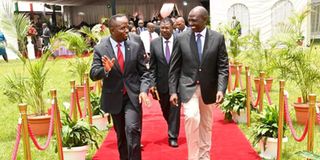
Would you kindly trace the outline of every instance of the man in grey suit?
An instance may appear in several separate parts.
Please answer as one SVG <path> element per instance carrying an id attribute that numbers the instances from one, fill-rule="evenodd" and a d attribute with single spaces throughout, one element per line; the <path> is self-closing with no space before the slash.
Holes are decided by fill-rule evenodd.
<path id="1" fill-rule="evenodd" d="M 160 23 L 160 27 L 161 37 L 156 38 L 151 42 L 150 49 L 150 69 L 151 75 L 153 82 L 153 86 L 155 86 L 159 92 L 159 96 L 160 100 L 159 101 L 163 115 L 168 125 L 168 140 L 169 146 L 174 147 L 178 147 L 177 139 L 178 139 L 180 124 L 180 103 L 177 107 L 170 103 L 169 87 L 168 80 L 169 76 L 170 58 L 172 53 L 176 51 L 176 39 L 173 35 L 173 21 L 169 18 L 164 18 Z"/>
<path id="2" fill-rule="evenodd" d="M 92 66 L 90 72 L 90 78 L 95 81 L 98 80 L 103 79 L 103 85 L 101 97 L 101 106 L 104 111 L 111 114 L 117 136 L 118 149 L 121 160 L 141 160 L 141 150 L 140 146 L 141 142 L 141 133 L 142 113 L 141 102 L 147 103 L 145 104 L 150 106 L 150 102 L 147 96 L 147 92 L 150 85 L 150 75 L 144 63 L 144 51 L 142 46 L 137 43 L 127 39 L 128 37 L 128 20 L 126 16 L 119 14 L 111 17 L 109 23 L 111 36 L 103 39 L 101 41 L 94 49 L 94 56 Z"/>
<path id="3" fill-rule="evenodd" d="M 200 5 L 191 10 L 188 16 L 188 19 L 191 29 L 178 35 L 177 38 L 177 47 L 178 51 L 172 55 L 169 80 L 170 94 L 171 94 L 170 101 L 175 105 L 178 101 L 178 89 L 180 95 L 185 117 L 185 128 L 188 150 L 188 160 L 210 160 L 210 156 L 213 116 L 213 106 L 216 105 L 222 101 L 227 87 L 228 77 L 228 58 L 226 50 L 224 36 L 212 30 L 206 28 L 206 24 L 208 20 L 208 13 L 206 9 Z"/>

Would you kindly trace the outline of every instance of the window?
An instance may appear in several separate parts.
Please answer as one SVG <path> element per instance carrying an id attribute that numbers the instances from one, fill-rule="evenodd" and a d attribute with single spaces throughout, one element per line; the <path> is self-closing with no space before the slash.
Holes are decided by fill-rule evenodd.
<path id="1" fill-rule="evenodd" d="M 248 8 L 243 4 L 238 3 L 233 5 L 228 9 L 228 20 L 231 22 L 233 16 L 236 16 L 236 19 L 240 22 L 241 26 L 241 31 L 242 35 L 245 35 L 249 33 L 250 29 L 250 17 Z"/>
<path id="2" fill-rule="evenodd" d="M 271 9 L 271 18 L 272 30 L 272 34 L 275 34 L 277 29 L 278 24 L 284 22 L 288 21 L 288 16 L 289 18 L 292 14 L 293 10 L 293 4 L 288 0 L 280 0 L 273 5 Z"/>
<path id="3" fill-rule="evenodd" d="M 314 3 L 312 4 L 311 21 L 311 38 L 314 38 L 312 37 L 319 39 L 320 37 L 320 2 L 316 2 L 318 3 Z"/>

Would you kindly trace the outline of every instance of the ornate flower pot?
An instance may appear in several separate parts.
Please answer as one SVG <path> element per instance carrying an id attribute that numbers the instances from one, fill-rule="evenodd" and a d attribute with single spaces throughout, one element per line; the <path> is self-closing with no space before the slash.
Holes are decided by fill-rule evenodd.
<path id="1" fill-rule="evenodd" d="M 64 160 L 85 160 L 86 156 L 87 153 L 89 148 L 87 144 L 86 146 L 75 147 L 71 147 L 70 149 L 66 147 L 63 147 L 63 152 Z"/>
<path id="2" fill-rule="evenodd" d="M 266 140 L 266 142 L 260 141 L 260 145 L 261 151 L 260 156 L 265 159 L 272 159 L 276 158 L 277 154 L 277 140 L 279 139 L 275 138 L 271 138 L 269 136 Z M 282 142 L 288 142 L 288 138 L 286 137 L 282 139 Z"/>
<path id="3" fill-rule="evenodd" d="M 246 110 L 245 109 L 241 109 L 240 111 L 240 115 L 237 114 L 237 112 L 232 112 L 232 117 L 235 122 L 240 123 L 247 123 L 247 119 Z"/>
<path id="4" fill-rule="evenodd" d="M 241 74 L 242 68 L 242 64 L 230 64 L 229 63 L 231 70 L 230 72 L 233 74 L 236 74 L 237 72 L 237 67 L 236 66 L 238 65 L 239 66 L 239 70 Z"/>
<path id="5" fill-rule="evenodd" d="M 76 90 L 78 94 L 79 99 L 80 98 L 84 97 L 84 85 L 80 85 L 82 86 L 79 85 L 77 87 L 76 85 Z M 90 86 L 90 90 L 91 92 L 94 88 L 94 86 Z"/>
<path id="6" fill-rule="evenodd" d="M 307 123 L 308 117 L 309 104 L 305 103 L 295 103 L 293 104 L 296 114 L 297 123 L 300 124 L 305 125 Z M 320 124 L 319 121 L 316 120 L 316 124 Z M 320 108 L 318 103 L 317 106 L 319 108 Z"/>
<path id="7" fill-rule="evenodd" d="M 268 90 L 270 92 L 272 88 L 273 78 L 267 78 L 266 81 L 266 87 Z M 258 91 L 258 90 L 260 83 L 260 78 L 257 77 L 255 78 L 254 79 L 256 91 Z"/>
<path id="8" fill-rule="evenodd" d="M 33 115 L 28 115 L 28 122 L 32 131 L 32 133 L 36 136 L 47 136 L 48 134 L 50 122 L 50 115 L 37 116 Z"/>
<path id="9" fill-rule="evenodd" d="M 105 130 L 107 129 L 108 119 L 108 114 L 104 114 L 104 117 L 103 117 L 100 115 L 96 115 L 92 116 L 92 122 L 94 126 L 95 126 L 100 130 Z"/>

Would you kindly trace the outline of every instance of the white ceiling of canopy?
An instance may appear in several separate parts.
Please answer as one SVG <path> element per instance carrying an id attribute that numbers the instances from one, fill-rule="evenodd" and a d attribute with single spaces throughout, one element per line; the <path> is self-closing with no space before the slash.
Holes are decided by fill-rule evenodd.
<path id="1" fill-rule="evenodd" d="M 74 6 L 89 5 L 98 4 L 106 4 L 111 3 L 111 0 L 19 0 L 19 1 L 36 2 L 52 4 L 57 4 L 61 5 Z"/>

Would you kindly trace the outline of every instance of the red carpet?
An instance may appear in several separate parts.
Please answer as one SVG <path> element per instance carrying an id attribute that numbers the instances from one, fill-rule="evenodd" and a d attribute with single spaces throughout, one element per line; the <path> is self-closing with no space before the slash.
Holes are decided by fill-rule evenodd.
<path id="1" fill-rule="evenodd" d="M 142 153 L 142 160 L 187 160 L 187 150 L 183 116 L 181 118 L 181 124 L 179 140 L 178 139 L 179 147 L 177 148 L 172 148 L 168 146 L 167 137 L 167 127 L 158 103 L 154 102 L 151 108 L 143 107 L 143 120 L 142 143 L 144 146 Z M 236 124 L 232 123 L 225 123 L 223 119 L 224 117 L 219 109 L 214 109 L 214 123 L 211 155 L 211 159 L 220 160 L 256 160 L 260 159 L 258 155 L 251 146 Z M 93 160 L 118 160 L 119 158 L 116 142 L 116 136 L 114 130 L 112 129 L 99 149 L 93 158 Z"/>

